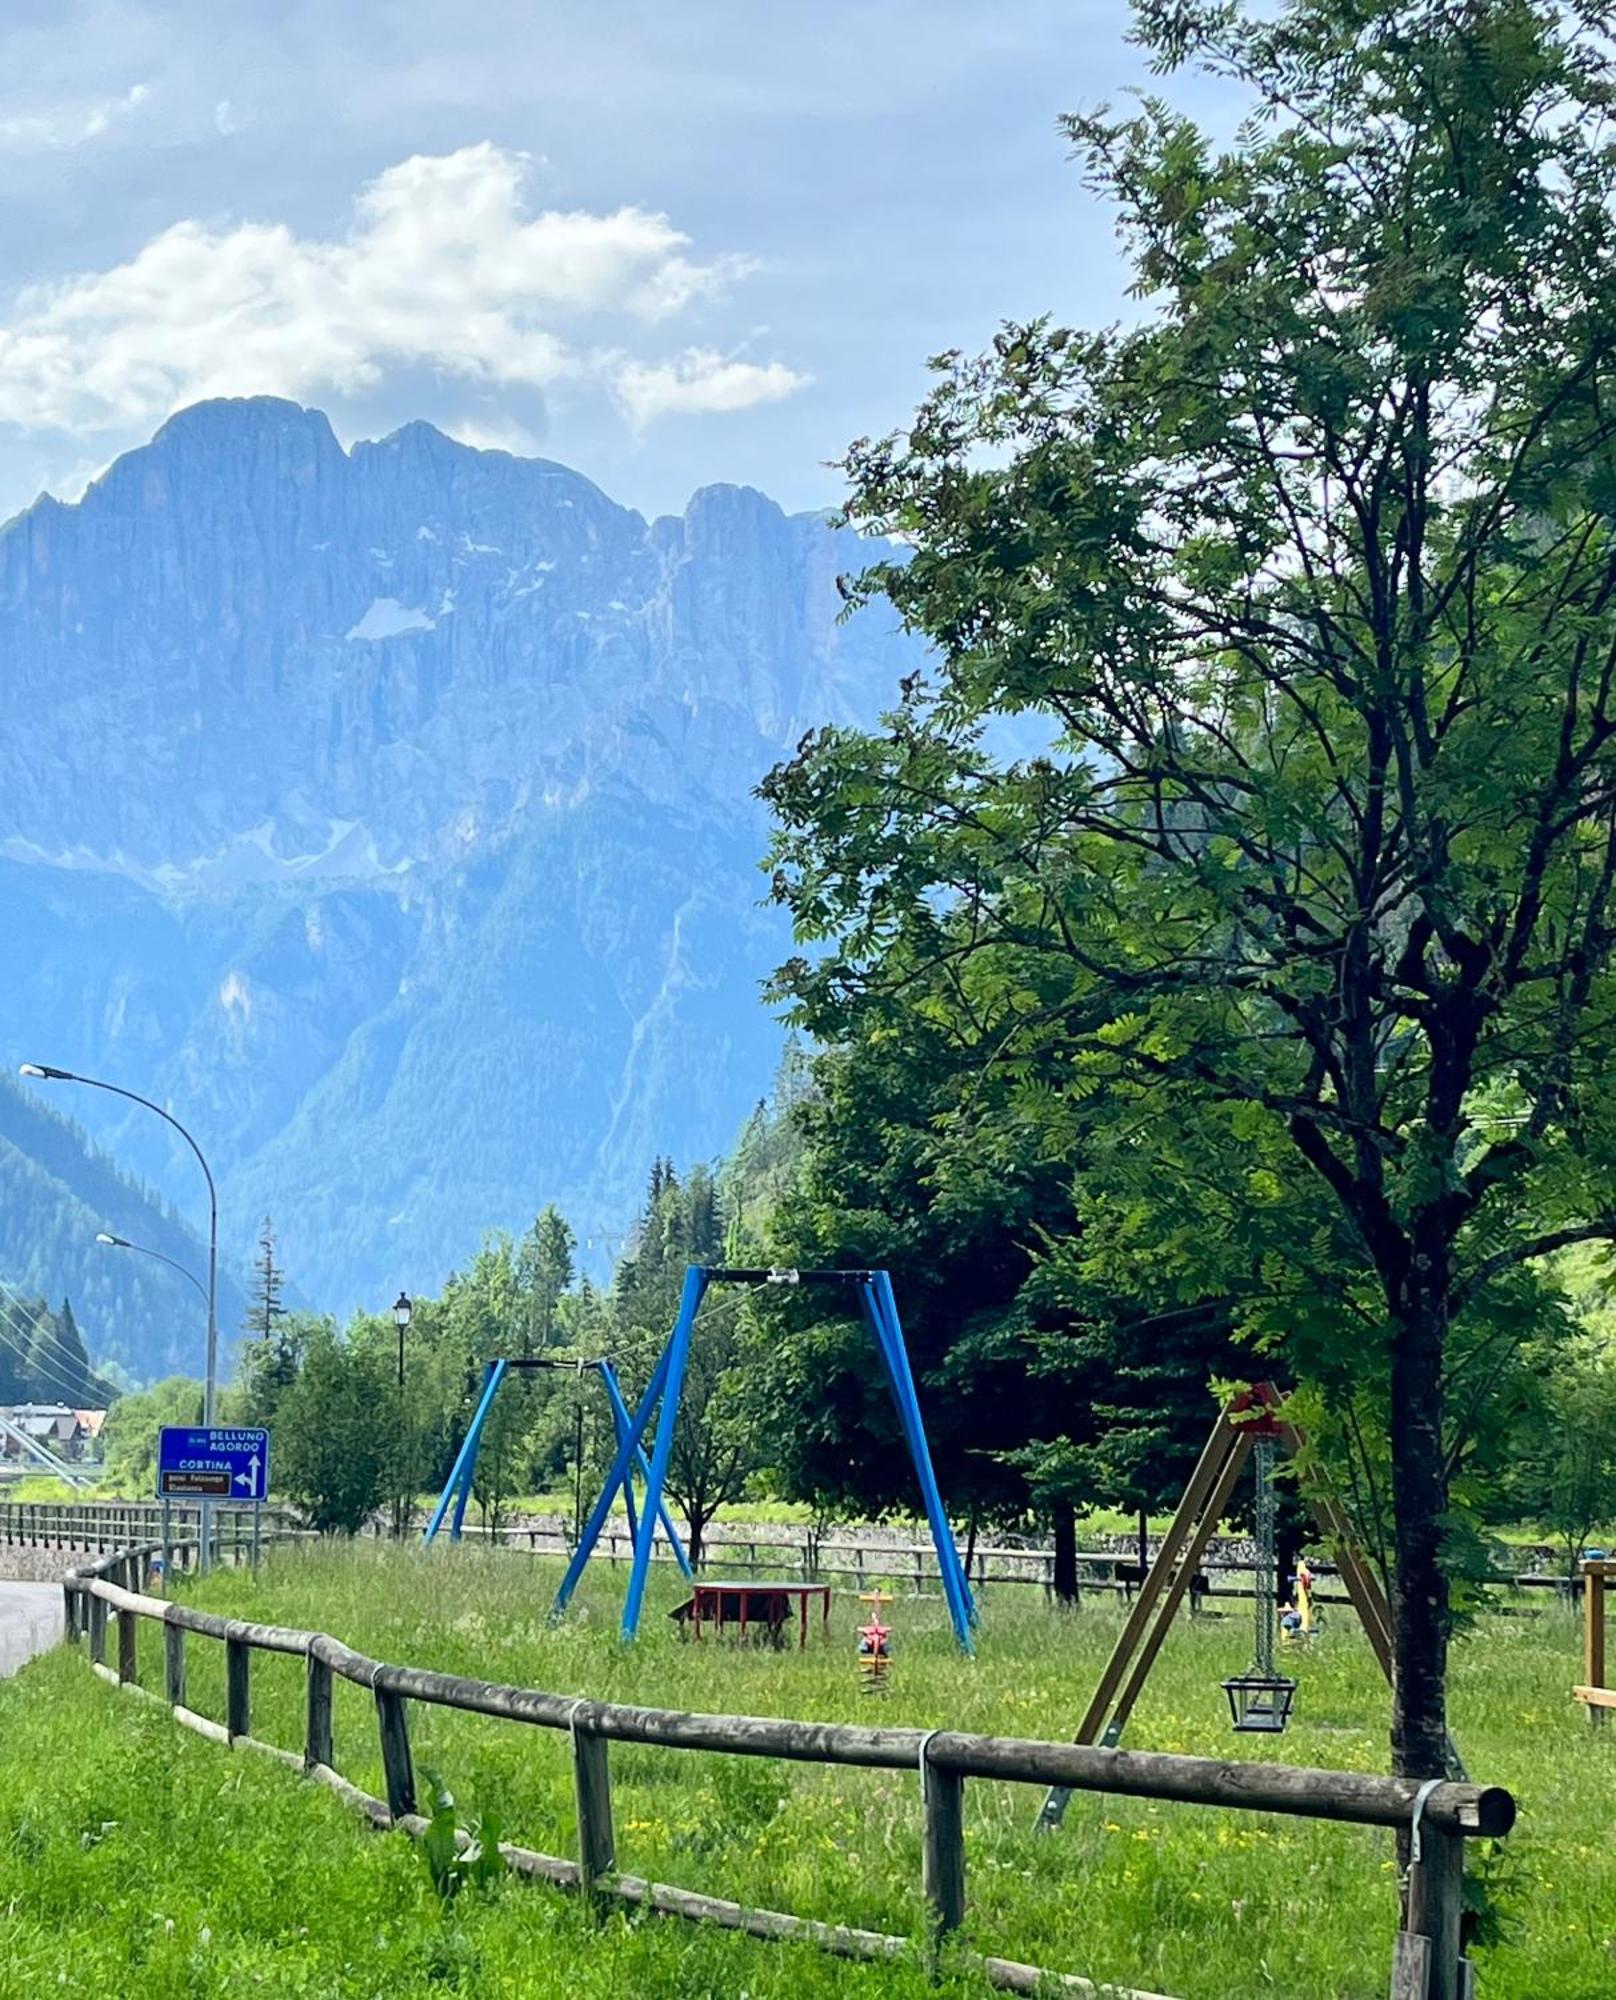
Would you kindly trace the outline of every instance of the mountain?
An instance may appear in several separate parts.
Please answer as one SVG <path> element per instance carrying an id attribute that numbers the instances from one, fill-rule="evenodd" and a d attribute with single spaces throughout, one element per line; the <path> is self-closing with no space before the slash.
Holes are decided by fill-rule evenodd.
<path id="1" fill-rule="evenodd" d="M 91 1145 L 82 1130 L 0 1075 L 0 1382 L 26 1363 L 31 1299 L 45 1298 L 59 1308 L 65 1298 L 95 1360 L 123 1375 L 203 1374 L 205 1358 L 205 1310 L 193 1286 L 157 1259 L 96 1243 L 97 1231 L 110 1231 L 174 1261 L 205 1284 L 207 1246 L 152 1194 Z M 65 1396 L 64 1359 L 47 1355 L 33 1393 L 47 1402 Z M 220 1288 L 220 1325 L 237 1328 L 246 1309 L 242 1290 L 226 1272 Z"/>
<path id="2" fill-rule="evenodd" d="M 707 1157 L 727 1145 L 768 1081 L 779 1043 L 757 985 L 787 944 L 779 917 L 759 906 L 765 827 L 751 788 L 809 725 L 868 719 L 891 700 L 914 651 L 875 611 L 842 621 L 835 579 L 872 552 L 816 515 L 790 516 L 749 489 L 707 487 L 677 516 L 648 521 L 563 466 L 460 446 L 423 423 L 344 451 L 322 414 L 270 398 L 188 409 L 69 506 L 46 497 L 0 530 L 0 671 L 13 724 L 0 738 L 0 904 L 6 914 L 0 1048 L 114 1079 L 173 1105 L 201 1137 L 220 1179 L 226 1243 L 244 1261 L 260 1216 L 274 1215 L 291 1280 L 311 1302 L 339 1309 L 438 1282 L 491 1225 L 519 1227 L 554 1199 L 603 1257 L 633 1210 L 650 1156 Z M 115 1154 L 195 1213 L 194 1171 L 158 1121 L 83 1092 L 72 1109 Z"/>

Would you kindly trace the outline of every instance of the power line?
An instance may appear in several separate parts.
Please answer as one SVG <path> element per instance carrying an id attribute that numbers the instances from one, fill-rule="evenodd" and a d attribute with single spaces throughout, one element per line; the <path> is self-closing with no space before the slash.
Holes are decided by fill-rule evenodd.
<path id="1" fill-rule="evenodd" d="M 27 1344 L 20 1343 L 0 1331 L 0 1343 L 11 1351 L 21 1363 L 31 1380 L 42 1376 L 47 1387 L 56 1389 L 59 1393 L 75 1398 L 80 1394 L 82 1385 L 74 1385 L 59 1373 L 53 1374 L 46 1363 L 34 1361 Z M 21 1323 L 12 1318 L 8 1311 L 6 1317 L 14 1328 L 22 1330 Z"/>
<path id="2" fill-rule="evenodd" d="M 18 1310 L 16 1314 L 7 1313 L 13 1327 L 21 1333 L 25 1327 L 30 1352 L 35 1341 L 43 1340 L 45 1346 L 56 1348 L 70 1365 L 76 1369 L 80 1364 L 80 1359 L 44 1321 L 35 1322 L 28 1317 L 30 1309 L 27 1300 L 4 1281 L 0 1279 L 0 1307 L 8 1296 L 15 1304 Z M 85 1374 L 93 1373 L 86 1353 L 82 1360 Z M 44 1310 L 48 1317 L 50 1310 L 47 1305 Z"/>

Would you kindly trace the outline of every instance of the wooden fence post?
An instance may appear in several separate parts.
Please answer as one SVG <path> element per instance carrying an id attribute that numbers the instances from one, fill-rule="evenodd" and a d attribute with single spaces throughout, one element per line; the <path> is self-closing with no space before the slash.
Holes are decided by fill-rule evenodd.
<path id="1" fill-rule="evenodd" d="M 106 1654 L 106 1603 L 104 1599 L 92 1594 L 89 1601 L 89 1624 L 90 1656 L 93 1663 L 104 1666 Z"/>
<path id="2" fill-rule="evenodd" d="M 138 1682 L 137 1635 L 138 1620 L 135 1611 L 120 1608 L 117 1613 L 118 1672 L 120 1683 L 131 1684 Z"/>
<path id="3" fill-rule="evenodd" d="M 305 1751 L 305 1768 L 312 1770 L 316 1765 L 333 1766 L 333 1679 L 330 1667 L 311 1650 L 307 1656 L 307 1709 Z"/>
<path id="4" fill-rule="evenodd" d="M 1394 1966 L 1392 2000 L 1448 2000 L 1464 2000 L 1461 1979 L 1461 1925 L 1464 1866 L 1463 1840 L 1460 1834 L 1422 1824 L 1416 1832 L 1420 1858 L 1410 1865 L 1407 1930 L 1428 1945 L 1428 1954 L 1410 1953 L 1408 1983 L 1398 1984 L 1400 1964 Z M 1427 1967 L 1422 1984 L 1412 1983 L 1420 1978 L 1422 1959 Z"/>
<path id="5" fill-rule="evenodd" d="M 79 1636 L 78 1611 L 78 1594 L 72 1578 L 64 1581 L 63 1589 L 64 1601 L 64 1636 L 68 1643 L 75 1643 Z"/>
<path id="6" fill-rule="evenodd" d="M 576 1808 L 581 1892 L 592 1900 L 597 1879 L 613 1871 L 616 1864 L 607 1739 L 590 1728 L 588 1704 L 581 1704 L 573 1710 L 570 1727 Z"/>
<path id="7" fill-rule="evenodd" d="M 1606 1648 L 1605 1605 L 1604 1601 L 1605 1575 L 1603 1564 L 1588 1563 L 1583 1570 L 1585 1634 L 1584 1682 L 1589 1688 L 1598 1689 L 1605 1687 Z M 1600 1704 L 1591 1701 L 1584 1704 L 1589 1724 L 1597 1728 L 1604 1722 L 1606 1711 Z"/>
<path id="8" fill-rule="evenodd" d="M 961 1926 L 965 1913 L 965 1868 L 963 1806 L 965 1780 L 960 1774 L 938 1770 L 927 1762 L 925 1742 L 920 1749 L 920 1773 L 924 1814 L 923 1849 L 923 1892 L 928 1905 L 933 1943 Z"/>
<path id="9" fill-rule="evenodd" d="M 416 1801 L 405 1701 L 402 1695 L 382 1687 L 376 1687 L 374 1691 L 389 1810 L 395 1823 L 415 1811 Z"/>
<path id="10" fill-rule="evenodd" d="M 231 1636 L 226 1637 L 226 1729 L 231 1738 L 251 1734 L 250 1689 L 251 1650 L 244 1640 Z"/>
<path id="11" fill-rule="evenodd" d="M 186 1640 L 185 1627 L 164 1621 L 165 1671 L 165 1693 L 170 1707 L 184 1707 L 186 1703 Z"/>

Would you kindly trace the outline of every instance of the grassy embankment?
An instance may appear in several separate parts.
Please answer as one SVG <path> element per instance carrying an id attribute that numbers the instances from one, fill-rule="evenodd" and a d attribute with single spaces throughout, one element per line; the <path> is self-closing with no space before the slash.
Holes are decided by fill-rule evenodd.
<path id="1" fill-rule="evenodd" d="M 460 1994 L 891 1995 L 929 1991 L 918 1968 L 861 1968 L 667 1922 L 612 1919 L 598 1935 L 563 1895 L 515 1882 L 442 1913 L 408 1844 L 363 1834 L 333 1800 L 261 1761 L 217 1751 L 91 1679 L 81 1658 L 55 1657 L 0 1693 L 0 1994 L 50 1987 L 93 1994 Z M 1387 1987 L 1395 1867 L 1390 1837 L 1360 1830 L 1099 1798 L 1077 1800 L 1058 1838 L 1032 1840 L 1033 1793 L 981 1785 L 968 1793 L 968 1857 L 973 1943 L 996 1952 L 1198 2000 L 1367 2000 Z M 555 1565 L 466 1549 L 400 1552 L 371 1545 L 281 1557 L 256 1580 L 226 1573 L 193 1590 L 198 1601 L 279 1622 L 321 1626 L 377 1656 L 567 1692 L 685 1707 L 842 1719 L 858 1715 L 847 1602 L 839 1602 L 834 1647 L 781 1655 L 681 1642 L 664 1626 L 676 1579 L 658 1575 L 640 1645 L 624 1651 L 614 1637 L 623 1573 L 593 1576 L 565 1628 L 545 1625 Z M 1483 1965 L 1488 2000 L 1606 2000 L 1616 1988 L 1616 1729 L 1595 1738 L 1566 1692 L 1577 1675 L 1576 1625 L 1556 1610 L 1489 1622 L 1456 1658 L 1455 1728 L 1475 1775 L 1516 1788 L 1524 1816 L 1509 1844 L 1504 1903 L 1516 1936 Z M 613 1747 L 619 1860 L 634 1872 L 744 1901 L 895 1932 L 919 1929 L 917 1781 L 910 1777 Z M 881 1719 L 1059 1738 L 1070 1731 L 1117 1625 L 1115 1607 L 1097 1600 L 1072 1619 L 1047 1612 L 1035 1592 L 1005 1588 L 990 1597 L 978 1661 L 956 1658 L 936 1600 L 897 1600 L 899 1654 Z M 1386 1696 L 1346 1615 L 1297 1665 L 1300 1719 L 1280 1745 L 1230 1737 L 1218 1680 L 1244 1664 L 1251 1644 L 1243 1611 L 1175 1632 L 1129 1736 L 1135 1746 L 1383 1769 Z M 418 1765 L 440 1768 L 468 1816 L 494 1809 L 510 1839 L 565 1855 L 574 1841 L 566 1745 L 548 1732 L 417 1708 L 411 1718 Z M 254 1732 L 293 1748 L 301 1742 L 302 1690 L 298 1662 L 255 1659 Z M 367 1790 L 382 1790 L 369 1697 L 338 1687 L 337 1763 Z M 206 1714 L 223 1713 L 222 1648 L 191 1641 L 191 1701 Z M 161 1646 L 143 1632 L 142 1679 L 160 1684 Z"/>

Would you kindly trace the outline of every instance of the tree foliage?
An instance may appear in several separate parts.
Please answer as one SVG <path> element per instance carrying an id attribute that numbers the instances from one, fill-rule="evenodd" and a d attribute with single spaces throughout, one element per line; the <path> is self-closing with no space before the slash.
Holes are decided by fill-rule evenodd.
<path id="1" fill-rule="evenodd" d="M 1084 1152 L 1083 1269 L 1103 1284 L 1144 1263 L 1188 1300 L 1227 1292 L 1240 1329 L 1347 1396 L 1373 1395 L 1389 1442 L 1397 1664 L 1393 1756 L 1407 1773 L 1443 1768 L 1449 1600 L 1443 1533 L 1492 1370 L 1533 1315 L 1534 1257 L 1610 1229 L 1611 888 L 1616 881 L 1615 156 L 1605 131 L 1613 78 L 1597 7 L 1522 0 L 1295 1 L 1275 11 L 1142 0 L 1136 34 L 1159 70 L 1197 63 L 1249 92 L 1254 113 L 1225 149 L 1160 100 L 1067 121 L 1090 190 L 1115 205 L 1146 317 L 1105 333 L 1014 325 L 978 360 L 943 356 L 934 389 L 905 433 L 852 449 L 850 518 L 909 547 L 866 577 L 938 651 L 880 737 L 821 731 L 765 785 L 779 822 L 776 889 L 817 954 L 787 966 L 781 984 L 819 1035 L 880 1002 L 900 1033 L 914 967 L 933 969 L 974 1021 L 978 1066 L 1016 1080 L 1031 1144 Z M 1047 741 L 1031 755 L 995 754 L 1005 718 L 1037 719 Z"/>

